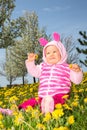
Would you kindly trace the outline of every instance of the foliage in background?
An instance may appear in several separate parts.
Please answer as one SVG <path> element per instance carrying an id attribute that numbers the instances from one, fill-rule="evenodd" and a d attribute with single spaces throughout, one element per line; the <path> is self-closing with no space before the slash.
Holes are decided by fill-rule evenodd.
<path id="1" fill-rule="evenodd" d="M 69 64 L 73 63 L 77 63 L 78 64 L 79 55 L 78 54 L 76 48 L 76 40 L 75 42 L 72 36 L 68 36 L 66 37 L 62 37 L 61 42 L 62 40 L 62 42 L 65 46 L 67 54 L 68 54 L 68 58 L 67 61 Z"/>
<path id="2" fill-rule="evenodd" d="M 80 61 L 83 65 L 87 67 L 87 36 L 86 31 L 82 32 L 81 30 L 79 33 L 80 34 L 82 38 L 79 38 L 78 40 L 81 46 L 81 47 L 77 47 L 77 51 L 80 53 L 82 53 L 85 57 L 86 58 L 82 60 L 81 58 Z M 82 47 L 82 49 L 80 48 Z"/>
<path id="3" fill-rule="evenodd" d="M 11 28 L 7 28 L 7 25 L 10 25 L 11 16 L 13 11 L 15 7 L 15 0 L 0 0 L 0 48 L 5 48 L 10 44 L 8 43 L 10 42 L 11 45 L 12 43 L 10 41 L 11 39 L 11 33 L 12 35 L 11 30 L 8 30 Z M 9 39 L 9 42 L 6 42 L 8 41 L 8 40 Z"/>
<path id="4" fill-rule="evenodd" d="M 13 36 L 14 42 L 10 41 L 13 45 L 12 46 L 8 46 L 6 49 L 6 61 L 4 69 L 5 71 L 5 75 L 7 79 L 7 81 L 8 79 L 10 86 L 15 79 L 16 81 L 16 78 L 21 77 L 22 77 L 23 85 L 24 83 L 25 78 L 24 80 L 24 78 L 26 74 L 25 60 L 27 59 L 27 54 L 31 52 L 38 53 L 39 57 L 37 61 L 36 61 L 37 63 L 41 61 L 42 60 L 41 58 L 42 54 L 41 52 L 42 48 L 38 42 L 39 37 L 41 36 L 45 36 L 45 37 L 47 36 L 44 28 L 40 29 L 38 23 L 38 17 L 35 12 L 26 12 L 24 16 L 12 21 L 11 20 L 11 24 L 14 26 L 11 26 L 13 31 L 15 35 Z"/>

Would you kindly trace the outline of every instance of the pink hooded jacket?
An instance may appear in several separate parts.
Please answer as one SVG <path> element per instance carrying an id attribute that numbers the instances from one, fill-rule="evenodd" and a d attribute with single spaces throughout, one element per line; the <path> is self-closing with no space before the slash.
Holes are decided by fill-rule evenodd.
<path id="1" fill-rule="evenodd" d="M 59 35 L 58 36 L 55 32 L 53 35 L 54 36 L 54 40 L 50 42 L 47 41 L 43 38 L 40 39 L 41 46 L 43 44 L 44 44 L 43 53 L 43 63 L 39 64 L 41 65 L 35 65 L 33 60 L 33 62 L 28 62 L 26 59 L 26 66 L 27 70 L 31 75 L 40 79 L 40 83 L 38 93 L 39 97 L 43 97 L 42 98 L 48 95 L 53 96 L 57 94 L 66 94 L 70 92 L 71 82 L 76 83 L 74 84 L 79 84 L 82 80 L 83 75 L 82 71 L 78 72 L 73 72 L 75 71 L 70 70 L 69 66 L 66 62 L 67 58 L 67 55 L 66 50 L 63 44 L 61 43 Z M 59 50 L 61 55 L 61 59 L 57 64 L 51 65 L 48 64 L 45 57 L 45 48 L 50 45 L 55 45 Z"/>

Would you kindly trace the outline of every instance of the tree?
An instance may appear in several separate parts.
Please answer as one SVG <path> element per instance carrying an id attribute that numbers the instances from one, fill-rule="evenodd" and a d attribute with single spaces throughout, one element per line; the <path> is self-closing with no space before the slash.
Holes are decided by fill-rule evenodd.
<path id="1" fill-rule="evenodd" d="M 11 70 L 11 67 L 12 65 L 12 73 L 11 71 L 7 72 L 7 75 L 11 76 L 10 75 L 10 74 L 14 77 L 18 78 L 16 77 L 22 77 L 23 81 L 23 85 L 24 83 L 24 77 L 26 73 L 25 62 L 26 56 L 24 52 L 25 44 L 23 43 L 22 45 L 22 41 L 16 41 L 15 46 L 11 47 L 11 49 L 7 51 L 9 52 L 10 50 L 10 56 L 9 54 L 10 59 L 9 57 L 11 64 L 12 62 L 12 64 L 9 68 L 9 65 L 8 67 L 6 63 L 7 68 L 5 69 L 7 70 Z M 8 62 L 9 61 L 5 62 L 8 63 Z"/>
<path id="2" fill-rule="evenodd" d="M 24 17 L 26 21 L 27 24 L 26 25 L 25 31 L 23 33 L 23 39 L 22 40 L 25 45 L 26 43 L 26 47 L 24 48 L 26 48 L 26 52 L 24 53 L 26 53 L 26 57 L 27 57 L 27 53 L 34 52 L 34 53 L 38 53 L 39 57 L 37 61 L 38 64 L 42 59 L 41 58 L 42 55 L 40 51 L 42 50 L 42 48 L 39 43 L 38 41 L 41 36 L 47 36 L 45 31 L 44 28 L 41 30 L 39 28 L 38 21 L 38 17 L 36 13 L 34 12 L 25 12 Z M 35 77 L 33 77 L 34 82 L 36 82 Z"/>
<path id="3" fill-rule="evenodd" d="M 3 46 L 3 48 L 7 47 L 6 43 L 8 43 L 6 41 L 7 39 L 8 38 L 9 40 L 9 36 L 12 35 L 10 33 L 12 32 L 7 33 L 9 32 L 5 30 L 6 28 L 5 27 L 10 23 L 10 19 L 13 9 L 14 11 L 15 3 L 14 5 L 15 0 L 0 0 L 0 48 L 2 48 Z M 6 35 L 8 37 L 6 38 Z"/>
<path id="4" fill-rule="evenodd" d="M 76 50 L 76 42 L 74 41 L 72 36 L 67 36 L 69 37 L 62 37 L 61 42 L 62 40 L 62 42 L 65 46 L 68 56 L 67 62 L 70 64 L 73 63 L 78 63 L 78 54 Z"/>
<path id="5" fill-rule="evenodd" d="M 11 61 L 12 56 L 10 56 L 12 46 L 16 46 L 15 45 L 16 42 L 15 42 L 17 38 L 21 38 L 21 36 L 22 38 L 21 33 L 26 24 L 25 25 L 25 20 L 24 22 L 22 17 L 19 17 L 18 19 L 10 21 L 8 25 L 5 26 L 4 31 L 3 29 L 4 35 L 3 36 L 4 40 L 3 44 L 0 45 L 4 48 L 5 48 L 6 56 L 6 65 L 5 63 L 2 70 L 3 70 L 2 72 L 1 70 L 0 74 L 6 77 L 7 79 L 10 83 L 11 86 L 12 82 L 17 78 L 15 77 L 19 75 L 14 74 L 13 71 L 15 72 L 19 72 L 13 69 L 15 67 L 12 65 L 16 65 L 12 62 L 12 59 Z M 4 71 L 4 75 L 3 72 L 3 71 Z M 4 67 L 5 65 L 5 69 Z"/>
<path id="6" fill-rule="evenodd" d="M 2 35 L 3 39 L 2 40 L 1 39 L 0 48 L 7 48 L 9 46 L 13 46 L 15 44 L 15 40 L 18 38 L 19 38 L 23 37 L 20 35 L 23 33 L 20 33 L 24 31 L 23 30 L 25 27 L 26 23 L 23 17 L 20 17 L 15 20 L 9 20 L 9 23 L 3 27 L 3 37 Z"/>
<path id="7" fill-rule="evenodd" d="M 5 70 L 7 80 L 9 81 L 9 85 L 11 86 L 13 81 L 16 80 L 17 74 L 17 69 L 15 67 L 14 61 L 13 63 L 11 59 L 12 59 L 11 51 L 11 47 L 9 47 L 6 52 L 6 57 Z M 13 68 L 14 68 L 14 69 L 13 70 Z"/>
<path id="8" fill-rule="evenodd" d="M 18 77 L 22 77 L 23 79 L 23 85 L 24 83 L 24 76 L 25 76 L 27 72 L 25 66 L 25 61 L 27 58 L 27 53 L 34 52 L 34 53 L 38 53 L 39 57 L 37 61 L 35 62 L 39 63 L 42 60 L 41 55 L 42 53 L 41 52 L 42 48 L 38 42 L 39 37 L 43 36 L 47 36 L 46 35 L 44 28 L 40 30 L 38 24 L 38 17 L 35 12 L 26 12 L 26 13 L 23 18 L 23 19 L 26 23 L 26 24 L 25 28 L 23 23 L 23 27 L 21 23 L 22 31 L 20 31 L 20 34 L 21 38 L 18 38 L 15 42 L 14 46 L 11 46 L 11 51 L 10 49 L 11 58 L 9 54 L 10 62 L 16 66 L 12 67 L 12 68 L 14 71 L 16 67 L 17 71 L 15 72 L 17 72 L 16 76 Z M 8 67 L 5 69 L 10 70 L 10 66 L 6 66 Z M 6 58 L 6 62 L 8 63 L 8 58 Z M 20 23 L 20 19 L 18 23 L 17 22 L 18 26 Z M 9 74 L 10 77 L 10 72 L 12 71 L 9 71 L 8 75 Z M 35 79 L 33 76 L 34 81 L 35 83 Z M 13 72 L 12 75 L 14 75 Z"/>
<path id="9" fill-rule="evenodd" d="M 82 54 L 86 56 L 85 59 L 86 60 L 80 60 L 81 63 L 86 67 L 87 67 L 87 36 L 86 31 L 82 31 L 84 32 L 80 31 L 79 33 L 82 37 L 82 40 L 80 37 L 78 40 L 82 48 L 83 47 L 81 50 L 80 47 L 78 47 L 76 48 L 78 52 L 78 53 Z"/>

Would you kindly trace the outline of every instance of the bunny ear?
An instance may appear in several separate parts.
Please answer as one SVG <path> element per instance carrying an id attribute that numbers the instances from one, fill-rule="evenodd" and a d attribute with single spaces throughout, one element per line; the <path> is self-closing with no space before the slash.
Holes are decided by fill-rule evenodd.
<path id="1" fill-rule="evenodd" d="M 54 32 L 53 35 L 54 40 L 56 41 L 60 41 L 60 35 L 58 33 Z"/>
<path id="2" fill-rule="evenodd" d="M 39 41 L 41 46 L 45 46 L 48 42 L 46 39 L 42 38 L 40 38 Z"/>

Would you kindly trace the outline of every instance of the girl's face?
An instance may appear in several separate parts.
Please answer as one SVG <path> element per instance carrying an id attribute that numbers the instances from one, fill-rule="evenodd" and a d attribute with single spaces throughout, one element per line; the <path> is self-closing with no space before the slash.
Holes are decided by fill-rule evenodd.
<path id="1" fill-rule="evenodd" d="M 45 54 L 47 63 L 50 64 L 55 64 L 59 62 L 61 58 L 61 55 L 57 47 L 53 45 L 49 45 L 51 46 L 47 46 L 45 50 Z"/>

